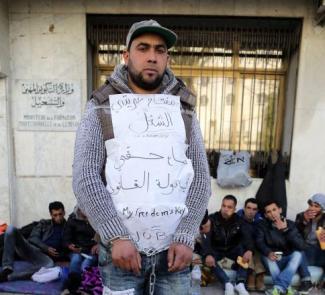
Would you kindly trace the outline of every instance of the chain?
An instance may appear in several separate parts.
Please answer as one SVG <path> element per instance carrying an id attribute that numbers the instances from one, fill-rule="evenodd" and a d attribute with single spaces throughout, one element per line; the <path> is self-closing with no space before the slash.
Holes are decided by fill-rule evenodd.
<path id="1" fill-rule="evenodd" d="M 157 260 L 157 256 L 156 255 L 152 255 L 150 258 L 151 260 L 152 268 L 149 279 L 149 288 L 150 286 L 149 294 L 152 295 L 154 294 L 154 291 L 156 279 L 155 269 Z"/>

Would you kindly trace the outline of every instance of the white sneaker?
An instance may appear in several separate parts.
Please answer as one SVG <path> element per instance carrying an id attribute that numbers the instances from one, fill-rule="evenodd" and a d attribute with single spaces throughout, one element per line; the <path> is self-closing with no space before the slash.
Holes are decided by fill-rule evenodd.
<path id="1" fill-rule="evenodd" d="M 249 295 L 249 293 L 246 289 L 244 284 L 242 283 L 237 284 L 235 285 L 235 289 L 238 293 L 240 295 Z"/>
<path id="2" fill-rule="evenodd" d="M 223 294 L 228 295 L 232 295 L 236 294 L 234 292 L 234 286 L 229 282 L 225 284 L 225 293 Z"/>

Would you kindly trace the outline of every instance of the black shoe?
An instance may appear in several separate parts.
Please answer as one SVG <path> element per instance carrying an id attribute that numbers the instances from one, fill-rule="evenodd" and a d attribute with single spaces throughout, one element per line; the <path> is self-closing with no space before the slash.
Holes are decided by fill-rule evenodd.
<path id="1" fill-rule="evenodd" d="M 13 270 L 9 268 L 6 268 L 0 272 L 0 282 L 4 282 L 8 281 L 8 275 L 12 273 L 13 271 Z"/>
<path id="2" fill-rule="evenodd" d="M 64 285 L 64 289 L 68 289 L 70 293 L 75 294 L 79 288 L 81 284 L 81 275 L 73 272 L 69 274 L 67 280 Z"/>
<path id="3" fill-rule="evenodd" d="M 307 281 L 302 281 L 298 290 L 299 292 L 299 294 L 310 294 L 308 293 L 312 290 L 313 286 L 312 282 L 309 280 Z"/>

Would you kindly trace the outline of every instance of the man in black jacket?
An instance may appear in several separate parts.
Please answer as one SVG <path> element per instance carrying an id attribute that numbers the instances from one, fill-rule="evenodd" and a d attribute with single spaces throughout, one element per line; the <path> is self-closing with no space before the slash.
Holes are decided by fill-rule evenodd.
<path id="1" fill-rule="evenodd" d="M 244 223 L 252 241 L 253 248 L 254 252 L 253 256 L 249 263 L 247 283 L 247 289 L 250 291 L 265 291 L 264 279 L 265 269 L 263 265 L 261 260 L 260 253 L 256 250 L 255 239 L 257 226 L 260 221 L 263 220 L 261 213 L 258 210 L 258 204 L 256 198 L 247 198 L 244 204 L 244 208 L 237 211 L 237 215 L 241 217 Z"/>
<path id="2" fill-rule="evenodd" d="M 64 230 L 63 239 L 63 243 L 66 248 L 70 250 L 70 258 L 69 275 L 64 287 L 69 290 L 71 294 L 76 293 L 81 283 L 81 277 L 82 273 L 87 267 L 96 266 L 98 261 L 97 257 L 98 251 L 98 246 L 95 240 L 95 232 L 89 222 L 87 218 L 80 209 L 76 207 L 73 213 L 69 217 Z"/>
<path id="3" fill-rule="evenodd" d="M 242 257 L 244 263 L 248 263 L 252 256 L 252 245 L 242 220 L 235 212 L 237 203 L 236 197 L 228 195 L 223 198 L 220 211 L 210 215 L 211 225 L 211 230 L 206 239 L 203 245 L 203 251 L 206 265 L 212 268 L 212 270 L 216 276 L 224 285 L 225 291 L 225 295 L 234 295 L 234 288 L 240 295 L 245 295 L 249 294 L 244 286 L 247 275 L 247 269 L 237 263 L 237 257 Z M 237 270 L 237 275 L 235 288 L 230 282 L 229 278 L 223 269 L 216 262 L 225 257 L 229 258 L 235 261 L 235 266 Z"/>
<path id="4" fill-rule="evenodd" d="M 29 279 L 33 273 L 37 271 L 42 267 L 52 267 L 54 263 L 53 261 L 64 257 L 62 243 L 63 229 L 65 222 L 64 215 L 65 217 L 64 205 L 60 202 L 53 202 L 49 204 L 49 211 L 52 219 L 47 220 L 41 220 L 32 231 L 27 241 L 18 229 L 12 226 L 9 226 L 5 234 L 4 241 L 4 250 L 2 260 L 3 269 L 0 273 L 0 282 L 11 280 L 25 279 Z M 15 253 L 24 260 L 31 262 L 33 266 L 20 272 L 14 271 L 13 265 L 14 263 Z"/>
<path id="5" fill-rule="evenodd" d="M 304 252 L 307 259 L 307 264 L 310 265 L 323 267 L 325 270 L 325 252 L 323 248 L 322 250 L 321 244 L 325 244 L 325 212 L 324 214 L 325 206 L 325 195 L 319 193 L 312 196 L 308 201 L 308 209 L 296 215 L 296 226 L 306 242 L 307 246 Z M 309 290 L 311 286 L 309 283 L 302 282 L 301 289 Z M 317 233 L 320 228 L 319 236 L 317 236 Z M 323 287 L 324 285 L 324 277 L 323 279 Z"/>
<path id="6" fill-rule="evenodd" d="M 257 231 L 256 244 L 262 255 L 262 259 L 269 270 L 273 281 L 274 287 L 266 291 L 267 295 L 295 294 L 294 293 L 290 286 L 291 281 L 302 261 L 302 252 L 305 248 L 305 244 L 293 221 L 287 220 L 282 216 L 282 208 L 274 201 L 270 201 L 264 204 L 264 212 L 266 219 L 262 221 L 258 224 Z"/>

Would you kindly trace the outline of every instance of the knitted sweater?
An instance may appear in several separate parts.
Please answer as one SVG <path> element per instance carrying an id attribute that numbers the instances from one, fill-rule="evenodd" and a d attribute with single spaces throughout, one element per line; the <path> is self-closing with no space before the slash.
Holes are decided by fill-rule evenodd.
<path id="1" fill-rule="evenodd" d="M 74 161 L 73 166 L 73 189 L 78 202 L 79 207 L 85 212 L 92 226 L 100 236 L 103 243 L 107 243 L 112 238 L 129 234 L 126 228 L 118 215 L 113 203 L 112 199 L 102 180 L 101 175 L 106 159 L 106 154 L 102 131 L 98 115 L 96 102 L 92 99 L 87 104 L 85 112 L 77 131 L 76 137 Z M 201 221 L 204 215 L 211 192 L 209 172 L 205 150 L 198 120 L 193 116 L 191 134 L 189 141 L 189 147 L 186 153 L 187 157 L 192 160 L 194 172 L 194 179 L 189 190 L 186 201 L 186 205 L 188 209 L 188 214 L 183 217 L 173 237 L 173 242 L 184 244 L 194 249 L 194 238 L 197 233 Z M 125 72 L 125 68 L 118 66 L 109 80 L 114 80 L 115 84 L 119 84 L 119 89 L 125 89 L 125 92 L 131 92 L 127 85 Z M 170 71 L 167 71 L 168 77 L 164 77 L 163 85 L 161 93 L 169 93 L 169 89 L 178 82 Z"/>

